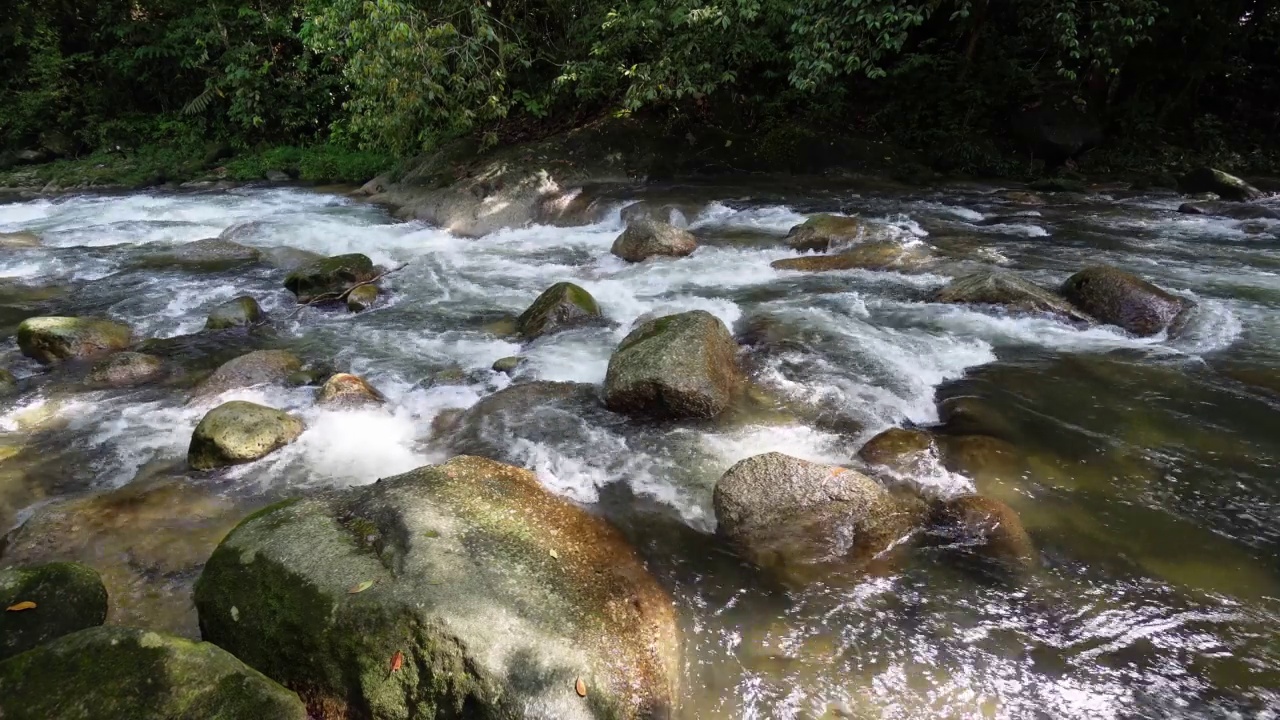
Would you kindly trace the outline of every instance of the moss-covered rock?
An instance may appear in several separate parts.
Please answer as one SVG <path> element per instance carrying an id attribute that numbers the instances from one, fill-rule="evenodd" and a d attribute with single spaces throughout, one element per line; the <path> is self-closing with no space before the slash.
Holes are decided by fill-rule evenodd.
<path id="1" fill-rule="evenodd" d="M 1060 291 L 1068 301 L 1104 323 L 1115 325 L 1137 336 L 1150 336 L 1169 329 L 1195 304 L 1190 301 L 1176 296 L 1127 272 L 1108 266 L 1093 266 L 1085 269 L 1068 278 Z"/>
<path id="2" fill-rule="evenodd" d="M 697 247 L 696 238 L 688 231 L 663 222 L 647 220 L 630 223 L 625 231 L 616 239 L 611 249 L 612 254 L 629 262 L 638 263 L 652 257 L 682 257 L 691 254 Z"/>
<path id="3" fill-rule="evenodd" d="M 1211 192 L 1226 200 L 1241 201 L 1251 201 L 1263 197 L 1263 193 L 1242 179 L 1219 170 L 1201 166 L 1178 179 L 1178 191 L 1185 194 L 1193 194 Z"/>
<path id="4" fill-rule="evenodd" d="M 787 244 L 795 250 L 824 252 L 864 242 L 894 240 L 898 233 L 890 226 L 865 220 L 861 218 L 824 214 L 811 217 L 803 223 L 792 228 L 786 239 Z"/>
<path id="5" fill-rule="evenodd" d="M 105 621 L 108 608 L 107 592 L 100 577 L 93 569 L 77 563 L 60 562 L 49 564 L 0 570 L 0 662 L 59 637 L 87 628 L 100 625 Z M 7 608 L 19 607 L 26 603 L 34 603 L 35 607 L 25 610 L 3 611 Z"/>
<path id="6" fill-rule="evenodd" d="M 870 439 L 858 452 L 858 458 L 869 465 L 885 467 L 898 474 L 908 474 L 919 468 L 922 463 L 938 457 L 937 445 L 933 436 L 925 431 L 901 428 L 891 428 Z"/>
<path id="7" fill-rule="evenodd" d="M 62 360 L 85 358 L 127 348 L 132 339 L 132 330 L 126 325 L 102 319 L 74 317 L 35 317 L 23 321 L 18 327 L 18 343 L 23 354 L 43 364 L 51 364 Z"/>
<path id="8" fill-rule="evenodd" d="M 378 300 L 379 296 L 379 289 L 374 285 L 370 284 L 356 287 L 347 295 L 346 305 L 350 312 L 362 312 L 374 306 Z"/>
<path id="9" fill-rule="evenodd" d="M 933 520 L 949 543 L 950 548 L 974 559 L 979 559 L 1005 570 L 1024 570 L 1037 564 L 1035 548 L 1016 511 L 998 500 L 978 495 L 966 495 L 940 503 L 935 510 Z"/>
<path id="10" fill-rule="evenodd" d="M 345 709 L 362 717 L 415 720 L 449 717 L 510 719 L 533 717 L 576 719 L 669 717 L 676 694 L 679 668 L 677 627 L 671 601 L 621 535 L 601 519 L 543 490 L 533 473 L 480 458 L 458 456 L 445 465 L 424 468 L 364 487 L 312 496 L 254 515 L 230 534 L 212 556 L 195 588 L 203 636 L 302 695 L 317 717 L 346 717 Z M 587 696 L 575 690 L 580 680 Z"/>
<path id="11" fill-rule="evenodd" d="M 1034 313 L 1054 315 L 1076 322 L 1093 322 L 1091 318 L 1060 295 L 1007 271 L 992 270 L 978 272 L 958 278 L 932 296 L 932 301 L 938 303 L 992 305 L 1021 313 Z"/>
<path id="12" fill-rule="evenodd" d="M 306 428 L 301 420 L 280 410 L 243 401 L 232 401 L 210 410 L 195 428 L 188 452 L 188 464 L 195 470 L 207 470 L 255 461 L 294 441 Z"/>
<path id="13" fill-rule="evenodd" d="M 126 717 L 130 720 L 243 720 L 249 718 L 307 720 L 306 710 L 296 695 L 249 668 L 222 649 L 206 642 L 195 642 L 144 630 L 106 626 L 79 631 L 0 663 L 0 715 L 9 720 L 115 720 Z"/>
<path id="14" fill-rule="evenodd" d="M 218 330 L 246 326 L 260 322 L 263 317 L 261 308 L 257 301 L 251 296 L 240 296 L 219 305 L 211 311 L 204 327 L 209 330 Z"/>
<path id="15" fill-rule="evenodd" d="M 208 238 L 190 242 L 167 249 L 147 254 L 141 259 L 140 264 L 145 267 L 175 267 L 192 270 L 223 271 L 259 262 L 261 255 L 259 250 L 228 240 L 216 238 Z"/>
<path id="16" fill-rule="evenodd" d="M 499 373 L 512 374 L 525 362 L 524 358 L 515 356 L 501 358 L 493 363 L 492 370 Z"/>
<path id="17" fill-rule="evenodd" d="M 122 352 L 110 356 L 96 363 L 89 373 L 89 381 L 94 384 L 115 387 L 123 387 L 142 384 L 158 379 L 167 373 L 164 363 L 160 358 L 148 354 L 136 352 Z"/>
<path id="18" fill-rule="evenodd" d="M 298 302 L 303 304 L 313 302 L 320 298 L 332 298 L 335 302 L 340 295 L 357 284 L 369 281 L 376 277 L 378 273 L 371 259 L 362 254 L 347 254 L 322 259 L 302 267 L 290 273 L 285 280 L 285 287 L 296 296 Z"/>
<path id="19" fill-rule="evenodd" d="M 610 359 L 605 382 L 606 403 L 611 410 L 630 415 L 677 419 L 684 418 L 708 419 L 721 415 L 737 397 L 746 383 L 738 358 L 738 347 L 724 323 L 706 311 L 693 311 L 659 318 L 644 323 L 627 335 Z"/>
<path id="20" fill-rule="evenodd" d="M 562 282 L 552 286 L 542 293 L 517 319 L 517 330 L 521 337 L 527 341 L 573 327 L 602 324 L 603 317 L 598 305 L 589 292 L 574 283 Z"/>
<path id="21" fill-rule="evenodd" d="M 353 408 L 380 405 L 386 402 L 386 398 L 376 389 L 362 378 L 348 373 L 340 373 L 331 375 L 317 393 L 316 400 L 319 405 L 335 408 Z"/>
<path id="22" fill-rule="evenodd" d="M 298 357 L 286 351 L 274 350 L 262 350 L 248 353 L 233 359 L 223 364 L 193 390 L 192 397 L 197 400 L 214 396 L 230 390 L 272 383 L 281 383 L 303 369 L 303 363 Z"/>
<path id="23" fill-rule="evenodd" d="M 894 270 L 904 272 L 918 272 L 928 267 L 933 260 L 931 250 L 921 243 L 905 244 L 893 241 L 870 241 L 836 254 L 817 255 L 775 260 L 771 265 L 774 269 L 813 272 L 856 269 L 877 270 Z"/>

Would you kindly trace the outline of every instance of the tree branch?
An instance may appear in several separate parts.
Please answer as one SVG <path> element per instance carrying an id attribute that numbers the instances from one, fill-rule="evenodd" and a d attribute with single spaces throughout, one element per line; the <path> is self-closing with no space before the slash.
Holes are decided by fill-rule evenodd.
<path id="1" fill-rule="evenodd" d="M 340 293 L 326 293 L 315 297 L 308 302 L 301 304 L 288 315 L 286 319 L 293 317 L 308 307 L 330 302 L 344 302 L 354 290 L 361 287 L 375 284 L 383 278 L 407 267 L 411 263 L 405 263 L 397 267 L 383 272 L 369 280 L 357 283 Z"/>

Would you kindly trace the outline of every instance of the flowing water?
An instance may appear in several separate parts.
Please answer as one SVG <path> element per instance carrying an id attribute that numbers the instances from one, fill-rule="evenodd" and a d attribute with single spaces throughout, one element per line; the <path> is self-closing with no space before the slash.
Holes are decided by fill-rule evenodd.
<path id="1" fill-rule="evenodd" d="M 681 199 L 702 246 L 690 257 L 628 265 L 608 252 L 622 225 L 617 212 L 596 225 L 571 228 L 536 226 L 464 240 L 420 223 L 395 223 L 383 210 L 344 197 L 296 189 L 244 189 L 215 193 L 69 197 L 0 205 L 0 231 L 37 231 L 41 247 L 0 250 L 0 356 L 21 379 L 21 392 L 0 401 L 0 525 L 13 526 L 53 499 L 145 484 L 158 473 L 179 474 L 191 431 L 210 404 L 188 404 L 182 382 L 125 390 L 90 390 L 74 365 L 46 372 L 17 354 L 13 327 L 32 314 L 102 314 L 129 322 L 140 337 L 171 339 L 151 346 L 197 373 L 250 348 L 280 347 L 365 377 L 391 399 L 391 412 L 320 410 L 312 388 L 263 387 L 226 393 L 299 413 L 309 426 L 299 441 L 259 462 L 210 476 L 184 476 L 199 499 L 113 505 L 80 544 L 80 557 L 133 566 L 123 619 L 193 632 L 191 608 L 180 596 L 175 617 L 148 617 L 188 590 L 198 558 L 223 529 L 209 517 L 235 518 L 273 498 L 317 488 L 363 484 L 471 449 L 534 469 L 547 488 L 609 516 L 629 534 L 678 605 L 685 637 L 680 718 L 1278 718 L 1280 710 L 1280 224 L 1177 215 L 1178 197 L 1121 193 L 1053 198 L 1046 206 L 1017 206 L 989 187 L 891 192 L 745 186 L 664 188 L 664 197 Z M 921 480 L 927 493 L 949 495 L 978 489 L 1016 507 L 1041 552 L 1041 568 L 1017 584 L 984 581 L 924 549 L 891 571 L 853 584 L 783 587 L 751 569 L 715 539 L 710 499 L 715 480 L 736 461 L 772 449 L 824 463 L 849 463 L 864 440 L 892 425 L 939 423 L 938 401 L 977 403 L 982 432 L 1012 442 L 1024 461 L 1018 473 L 945 474 Z M 641 315 L 703 308 L 755 340 L 748 359 L 758 384 L 784 401 L 820 409 L 803 419 L 767 412 L 721 424 L 664 426 L 626 421 L 592 403 L 562 403 L 490 423 L 460 446 L 430 437 L 433 419 L 528 378 L 601 384 L 612 349 Z M 1199 304 L 1178 336 L 1135 339 L 1115 330 L 925 301 L 959 272 L 998 264 L 1049 286 L 1094 261 L 1119 265 Z M 158 249 L 210 236 L 247 221 L 236 240 L 258 247 L 365 253 L 382 266 L 408 266 L 385 279 L 391 302 L 360 315 L 293 309 L 281 269 L 265 264 L 226 273 L 143 267 L 138 260 Z M 807 275 L 773 270 L 769 262 L 793 255 L 780 241 L 790 227 L 817 211 L 856 212 L 897 225 L 903 242 L 928 243 L 949 259 L 930 274 L 848 271 Z M 526 347 L 493 330 L 552 283 L 570 279 L 593 293 L 614 326 L 562 333 Z M 247 292 L 273 316 L 271 331 L 198 336 L 210 307 Z M 527 358 L 514 380 L 488 369 L 495 360 L 518 353 Z M 436 373 L 457 368 L 463 381 L 439 382 Z"/>

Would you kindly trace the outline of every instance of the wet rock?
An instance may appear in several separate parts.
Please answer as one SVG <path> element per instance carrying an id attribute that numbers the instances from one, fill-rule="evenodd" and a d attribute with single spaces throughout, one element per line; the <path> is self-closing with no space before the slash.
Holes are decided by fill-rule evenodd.
<path id="1" fill-rule="evenodd" d="M 623 208 L 620 213 L 622 221 L 629 226 L 634 223 L 647 222 L 656 222 L 670 225 L 679 228 L 688 228 L 692 219 L 696 218 L 703 208 L 703 204 L 683 201 L 666 202 L 658 200 L 641 200 Z"/>
<path id="2" fill-rule="evenodd" d="M 952 395 L 942 398 L 938 403 L 938 412 L 943 431 L 950 435 L 984 435 L 1007 439 L 1015 439 L 1019 437 L 1016 425 L 992 398 L 969 394 L 965 395 Z"/>
<path id="3" fill-rule="evenodd" d="M 1028 206 L 1041 206 L 1046 204 L 1044 197 L 1035 192 L 1019 191 L 1007 191 L 1000 196 L 1005 200 L 1014 204 Z"/>
<path id="4" fill-rule="evenodd" d="M 990 484 L 1003 483 L 1016 483 L 1021 479 L 1026 469 L 1024 460 L 1014 445 L 1002 439 L 983 435 L 947 435 L 939 438 L 943 453 L 944 464 L 948 470 L 962 474 L 973 479 L 980 489 Z"/>
<path id="5" fill-rule="evenodd" d="M 432 419 L 429 438 L 434 441 L 444 440 L 450 436 L 456 431 L 463 416 L 466 411 L 460 408 L 448 408 L 441 411 Z"/>
<path id="6" fill-rule="evenodd" d="M 1087 188 L 1083 182 L 1070 178 L 1061 177 L 1043 178 L 1027 184 L 1029 188 L 1036 191 L 1050 193 L 1059 193 L 1082 194 L 1087 193 Z"/>
<path id="7" fill-rule="evenodd" d="M 79 631 L 0 664 L 0 716 L 17 720 L 57 718 L 64 720 L 173 720 L 225 720 L 231 718 L 268 718 L 284 720 L 306 720 L 307 713 L 299 698 L 214 645 L 136 629 L 105 626 Z"/>
<path id="8" fill-rule="evenodd" d="M 792 248 L 799 251 L 816 251 L 823 252 L 863 242 L 894 240 L 897 234 L 891 226 L 867 221 L 857 217 L 848 217 L 824 214 L 811 217 L 803 223 L 792 228 L 786 239 L 786 243 Z"/>
<path id="9" fill-rule="evenodd" d="M 240 296 L 217 306 L 211 312 L 206 321 L 205 328 L 209 330 L 218 330 L 246 326 L 260 322 L 263 317 L 261 308 L 256 300 L 249 296 Z"/>
<path id="10" fill-rule="evenodd" d="M 285 246 L 278 246 L 261 249 L 261 261 L 275 268 L 291 272 L 324 259 L 323 255 L 313 252 L 297 248 Z M 241 226 L 233 226 L 229 231 Z"/>
<path id="11" fill-rule="evenodd" d="M 612 415 L 601 408 L 597 386 L 581 383 L 536 381 L 511 386 L 484 398 L 461 414 L 449 429 L 451 435 L 450 448 L 454 453 L 478 455 L 501 461 L 516 462 L 520 459 L 512 454 L 511 439 L 516 437 L 532 441 L 553 437 L 563 441 L 581 438 L 585 427 L 599 428 L 607 425 Z"/>
<path id="12" fill-rule="evenodd" d="M 114 387 L 123 387 L 142 384 L 158 379 L 167 372 L 163 362 L 159 357 L 137 352 L 121 352 L 106 358 L 93 366 L 88 379 L 92 384 Z"/>
<path id="13" fill-rule="evenodd" d="M 18 344 L 23 354 L 43 364 L 51 364 L 62 360 L 85 358 L 123 349 L 131 343 L 132 331 L 127 325 L 96 318 L 64 317 L 35 317 L 23 321 L 18 327 Z"/>
<path id="14" fill-rule="evenodd" d="M 370 308 L 377 302 L 379 295 L 379 291 L 376 285 L 362 285 L 353 289 L 347 296 L 346 304 L 349 312 L 362 312 Z"/>
<path id="15" fill-rule="evenodd" d="M 534 219 L 536 223 L 551 225 L 557 227 L 577 227 L 599 222 L 609 214 L 611 205 L 609 201 L 581 188 L 573 188 L 566 191 L 554 191 L 544 196 L 538 201 Z"/>
<path id="16" fill-rule="evenodd" d="M 891 428 L 870 439 L 858 452 L 858 458 L 869 465 L 886 467 L 893 472 L 902 475 L 909 474 L 919 469 L 924 462 L 930 461 L 938 456 L 938 449 L 934 437 L 928 432 L 902 428 Z"/>
<path id="17" fill-rule="evenodd" d="M 40 247 L 41 241 L 39 236 L 30 232 L 0 232 L 0 249 L 8 250 L 17 249 L 24 249 Z"/>
<path id="18" fill-rule="evenodd" d="M 240 389 L 265 384 L 283 382 L 293 374 L 303 369 L 302 361 L 290 352 L 277 350 L 263 350 L 251 352 L 233 359 L 223 364 L 193 390 L 192 399 L 196 400 L 213 396 L 235 389 Z"/>
<path id="19" fill-rule="evenodd" d="M 904 272 L 914 272 L 922 270 L 932 262 L 931 250 L 923 244 L 906 245 L 892 241 L 876 241 L 861 244 L 838 254 L 821 255 L 782 259 L 773 262 L 771 266 L 776 269 L 815 272 L 855 269 L 878 270 L 894 270 Z"/>
<path id="20" fill-rule="evenodd" d="M 932 302 L 952 304 L 970 304 L 993 305 L 1024 313 L 1039 313 L 1055 315 L 1077 322 L 1093 322 L 1090 317 L 1061 296 L 1009 272 L 994 270 L 977 272 L 957 279 L 933 295 Z"/>
<path id="21" fill-rule="evenodd" d="M 1213 168 L 1203 167 L 1191 171 L 1178 179 L 1178 191 L 1184 194 L 1193 194 L 1211 192 L 1227 200 L 1247 202 L 1263 197 L 1263 193 L 1240 178 Z"/>
<path id="22" fill-rule="evenodd" d="M 28 602 L 36 604 L 31 610 L 0 612 L 0 662 L 59 637 L 87 628 L 101 625 L 106 619 L 108 604 L 107 591 L 97 573 L 87 566 L 69 562 L 57 562 L 43 565 L 0 569 L 0 608 L 9 608 Z"/>
<path id="23" fill-rule="evenodd" d="M 385 404 L 386 398 L 365 380 L 352 374 L 340 373 L 330 376 L 317 393 L 316 400 L 318 405 L 337 408 L 353 408 Z"/>
<path id="24" fill-rule="evenodd" d="M 1223 203 L 1203 202 L 1201 203 L 1184 203 L 1178 208 L 1178 212 L 1183 214 L 1204 215 L 1228 218 L 1238 220 L 1280 220 L 1280 211 L 1261 205 L 1245 203 Z"/>
<path id="25" fill-rule="evenodd" d="M 287 172 L 272 169 L 274 170 L 267 170 L 264 174 L 264 179 L 272 183 L 286 183 L 292 180 L 291 176 Z"/>
<path id="26" fill-rule="evenodd" d="M 1109 266 L 1094 266 L 1083 270 L 1070 277 L 1063 285 L 1061 293 L 1070 302 L 1102 322 L 1118 326 L 1139 337 L 1154 335 L 1172 327 L 1193 304 L 1131 274 Z"/>
<path id="27" fill-rule="evenodd" d="M 516 371 L 524 361 L 525 359 L 515 356 L 501 358 L 493 363 L 492 368 L 493 371 L 510 375 Z M 2 378 L 0 378 L 0 387 L 2 387 Z"/>
<path id="28" fill-rule="evenodd" d="M 528 341 L 569 328 L 603 323 L 603 317 L 596 301 L 586 290 L 573 283 L 563 282 L 554 285 L 543 292 L 517 320 L 517 331 L 524 340 Z"/>
<path id="29" fill-rule="evenodd" d="M 208 470 L 255 461 L 296 440 L 306 428 L 301 420 L 280 410 L 243 401 L 232 401 L 210 410 L 195 428 L 188 452 L 188 464 L 195 470 Z"/>
<path id="30" fill-rule="evenodd" d="M 227 240 L 216 238 L 207 238 L 179 245 L 169 249 L 151 253 L 143 257 L 140 263 L 145 267 L 166 267 L 173 266 L 182 268 L 215 271 L 228 270 L 258 262 L 261 256 L 257 249 Z"/>
<path id="31" fill-rule="evenodd" d="M 0 396 L 11 394 L 17 390 L 17 379 L 9 370 L 0 368 Z"/>
<path id="32" fill-rule="evenodd" d="M 1037 564 L 1035 548 L 1017 513 L 1003 502 L 978 495 L 966 495 L 940 503 L 934 513 L 934 521 L 950 543 L 950 547 L 1008 570 L 1025 570 Z"/>
<path id="33" fill-rule="evenodd" d="M 371 260 L 363 254 L 349 254 L 321 259 L 296 270 L 286 276 L 285 287 L 294 294 L 300 304 L 306 304 L 323 297 L 331 297 L 336 301 L 339 296 L 356 284 L 372 280 L 378 273 Z"/>
<path id="34" fill-rule="evenodd" d="M 810 462 L 779 453 L 770 453 L 745 459 L 732 467 L 715 485 L 713 504 L 719 532 L 740 547 L 748 559 L 761 567 L 793 572 L 806 566 L 833 564 L 853 568 L 863 567 L 908 531 L 915 518 L 875 480 L 853 470 Z"/>
<path id="35" fill-rule="evenodd" d="M 689 232 L 666 223 L 651 221 L 643 221 L 630 224 L 626 229 L 615 241 L 611 249 L 612 254 L 629 262 L 638 263 L 652 257 L 682 257 L 691 254 L 697 247 L 696 238 Z"/>
<path id="36" fill-rule="evenodd" d="M 302 694 L 311 707 L 356 705 L 373 717 L 418 720 L 442 717 L 653 718 L 671 715 L 679 673 L 678 635 L 672 603 L 622 536 L 603 520 L 545 491 L 532 473 L 484 459 L 465 456 L 356 489 L 313 495 L 251 517 L 228 536 L 210 559 L 195 591 L 203 636 Z M 390 673 L 393 656 L 404 658 L 399 670 Z M 587 692 L 585 702 L 577 690 L 578 679 Z"/>
<path id="37" fill-rule="evenodd" d="M 676 419 L 687 418 L 709 419 L 717 416 L 727 409 L 743 388 L 745 381 L 738 359 L 738 347 L 726 327 L 718 318 L 704 311 L 694 311 L 660 318 L 645 323 L 628 334 L 610 359 L 605 384 L 606 405 L 612 410 L 629 415 Z"/>

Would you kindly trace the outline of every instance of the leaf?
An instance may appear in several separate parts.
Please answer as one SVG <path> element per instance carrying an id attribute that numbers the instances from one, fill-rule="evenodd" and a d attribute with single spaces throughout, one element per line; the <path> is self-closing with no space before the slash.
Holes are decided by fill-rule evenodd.
<path id="1" fill-rule="evenodd" d="M 559 555 L 558 553 L 555 549 L 552 549 L 548 552 L 550 552 L 550 556 L 554 559 L 559 559 Z"/>
<path id="2" fill-rule="evenodd" d="M 575 690 L 579 697 L 587 697 L 587 687 L 585 682 L 580 676 L 575 683 Z"/>
<path id="3" fill-rule="evenodd" d="M 396 651 L 392 657 L 391 661 L 390 672 L 393 673 L 400 671 L 403 665 L 404 659 L 403 653 L 400 651 Z"/>
<path id="4" fill-rule="evenodd" d="M 6 608 L 6 611 L 11 612 L 20 612 L 35 609 L 38 605 L 32 601 L 22 601 L 10 606 Z"/>
<path id="5" fill-rule="evenodd" d="M 367 580 L 349 588 L 348 593 L 351 594 L 357 594 L 365 591 L 371 588 L 376 582 L 372 580 Z"/>

